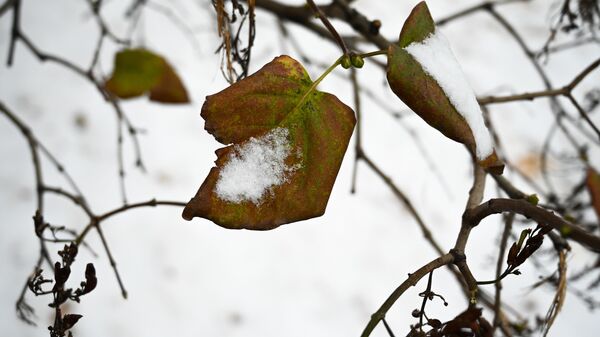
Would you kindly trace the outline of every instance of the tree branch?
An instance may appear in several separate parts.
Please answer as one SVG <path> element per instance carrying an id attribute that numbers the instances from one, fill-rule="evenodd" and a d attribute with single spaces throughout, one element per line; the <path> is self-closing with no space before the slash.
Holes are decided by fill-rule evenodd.
<path id="1" fill-rule="evenodd" d="M 496 199 L 492 199 L 466 212 L 463 216 L 464 222 L 473 228 L 477 226 L 483 219 L 492 214 L 496 214 L 504 212 L 512 212 L 520 214 L 532 219 L 537 222 L 548 225 L 562 233 L 566 233 L 569 238 L 583 245 L 596 252 L 600 252 L 600 237 L 596 236 L 552 213 L 527 201 L 523 200 L 507 199 L 500 198 Z"/>
<path id="2" fill-rule="evenodd" d="M 373 314 L 370 320 L 360 336 L 363 337 L 368 337 L 380 321 L 384 319 L 387 312 L 406 290 L 415 285 L 419 282 L 419 280 L 432 271 L 440 267 L 453 263 L 454 259 L 452 254 L 448 253 L 433 260 L 417 270 L 413 273 L 395 290 L 390 295 L 377 311 Z"/>

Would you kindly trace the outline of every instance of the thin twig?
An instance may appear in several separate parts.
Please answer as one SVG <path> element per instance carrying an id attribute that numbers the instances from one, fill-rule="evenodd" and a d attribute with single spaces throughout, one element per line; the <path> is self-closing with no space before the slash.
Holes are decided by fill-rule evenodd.
<path id="1" fill-rule="evenodd" d="M 383 318 L 382 321 L 387 332 L 390 337 L 395 337 L 395 336 L 391 328 L 387 322 L 385 318 Z"/>
<path id="2" fill-rule="evenodd" d="M 500 245 L 498 253 L 498 257 L 496 267 L 496 279 L 499 279 L 502 271 L 502 267 L 504 260 L 504 256 L 506 251 L 507 243 L 511 233 L 515 215 L 514 213 L 509 213 L 505 218 L 505 224 L 502 235 L 500 241 Z M 502 282 L 498 281 L 495 285 L 494 312 L 493 327 L 494 331 L 498 326 L 502 325 L 501 312 L 501 306 L 502 302 L 501 300 Z"/>
<path id="3" fill-rule="evenodd" d="M 315 4 L 313 0 L 305 0 L 311 8 L 317 15 L 321 21 L 325 26 L 337 43 L 340 48 L 341 48 L 344 55 L 348 55 L 349 53 L 348 47 L 337 31 L 333 26 L 321 9 Z"/>
<path id="4" fill-rule="evenodd" d="M 128 295 L 119 272 L 117 266 L 116 262 L 109 248 L 108 243 L 103 232 L 99 222 L 95 221 L 94 226 L 101 240 L 103 246 L 106 252 L 111 266 L 113 270 L 117 280 L 123 298 L 126 299 Z"/>
<path id="5" fill-rule="evenodd" d="M 454 257 L 452 254 L 448 253 L 437 258 L 428 263 L 411 274 L 409 276 L 402 284 L 391 293 L 387 299 L 376 312 L 372 315 L 370 320 L 360 336 L 363 337 L 368 337 L 380 321 L 384 319 L 387 312 L 406 290 L 415 285 L 419 282 L 419 280 L 432 271 L 445 265 L 453 263 Z"/>

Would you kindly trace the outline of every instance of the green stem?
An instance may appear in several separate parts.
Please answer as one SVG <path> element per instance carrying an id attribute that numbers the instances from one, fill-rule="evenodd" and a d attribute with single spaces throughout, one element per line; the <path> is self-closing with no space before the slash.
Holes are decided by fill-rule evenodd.
<path id="1" fill-rule="evenodd" d="M 313 92 L 323 79 L 333 71 L 340 63 L 343 56 L 339 58 L 330 66 L 315 80 L 311 86 L 302 97 L 292 111 L 294 111 L 300 107 L 302 106 L 308 96 Z"/>
<path id="2" fill-rule="evenodd" d="M 317 87 L 337 66 L 341 64 L 341 60 L 346 55 L 342 55 L 331 65 L 315 80 L 311 86 L 301 98 L 298 103 L 294 108 L 292 112 L 300 108 L 307 98 Z M 361 57 L 366 58 L 378 55 L 382 55 L 387 53 L 387 49 L 379 50 L 358 55 Z"/>
<path id="3" fill-rule="evenodd" d="M 360 57 L 365 58 L 373 57 L 374 56 L 387 54 L 387 49 L 382 49 L 380 50 L 379 50 L 371 52 L 360 54 L 358 54 Z"/>

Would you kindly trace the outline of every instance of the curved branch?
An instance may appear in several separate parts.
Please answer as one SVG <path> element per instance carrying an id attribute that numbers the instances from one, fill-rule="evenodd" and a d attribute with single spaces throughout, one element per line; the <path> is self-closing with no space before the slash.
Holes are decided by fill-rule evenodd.
<path id="1" fill-rule="evenodd" d="M 435 259 L 423 266 L 409 276 L 387 299 L 376 312 L 372 315 L 370 320 L 361 335 L 361 337 L 365 337 L 369 336 L 378 323 L 383 320 L 387 312 L 405 291 L 419 282 L 419 280 L 432 271 L 443 266 L 454 262 L 454 255 L 448 253 Z"/>
<path id="2" fill-rule="evenodd" d="M 583 245 L 596 252 L 600 252 L 600 238 L 569 222 L 551 212 L 530 203 L 524 200 L 497 198 L 499 199 L 492 199 L 470 210 L 466 211 L 463 216 L 464 222 L 472 227 L 476 226 L 485 218 L 490 215 L 505 212 L 512 212 L 520 214 L 532 219 L 537 222 L 548 225 L 557 230 L 564 233 L 568 233 L 569 238 Z"/>
<path id="3" fill-rule="evenodd" d="M 369 20 L 362 14 L 356 10 L 349 7 L 349 1 L 336 0 L 331 4 L 322 8 L 325 13 L 330 16 L 341 20 L 347 23 L 357 32 L 370 42 L 382 49 L 387 48 L 391 43 L 378 33 L 378 29 L 374 22 Z M 312 31 L 318 35 L 336 42 L 327 29 L 325 29 L 311 21 L 312 17 L 312 13 L 307 6 L 295 6 L 285 5 L 275 1 L 267 0 L 255 0 L 256 7 L 257 7 L 272 13 L 279 18 L 296 23 Z"/>

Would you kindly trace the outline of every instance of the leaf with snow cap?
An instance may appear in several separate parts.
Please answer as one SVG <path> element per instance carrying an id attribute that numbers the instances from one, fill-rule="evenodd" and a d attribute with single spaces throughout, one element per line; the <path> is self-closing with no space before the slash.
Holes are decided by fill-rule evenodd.
<path id="1" fill-rule="evenodd" d="M 444 36 L 436 28 L 425 2 L 420 2 L 411 12 L 402 29 L 398 44 L 391 45 L 388 50 L 387 79 L 392 90 L 403 102 L 430 125 L 452 140 L 465 144 L 484 169 L 496 174 L 501 174 L 504 166 L 497 156 L 492 144 L 491 136 L 484 123 L 480 108 L 470 87 Z"/>
<path id="2" fill-rule="evenodd" d="M 216 151 L 217 160 L 195 196 L 184 209 L 183 217 L 188 220 L 197 217 L 207 218 L 226 228 L 262 230 L 271 229 L 280 225 L 319 216 L 323 214 L 355 124 L 355 118 L 352 110 L 332 95 L 314 90 L 312 81 L 302 65 L 288 56 L 279 56 L 254 74 L 207 98 L 202 108 L 201 115 L 205 121 L 205 129 L 221 143 L 230 145 Z"/>

